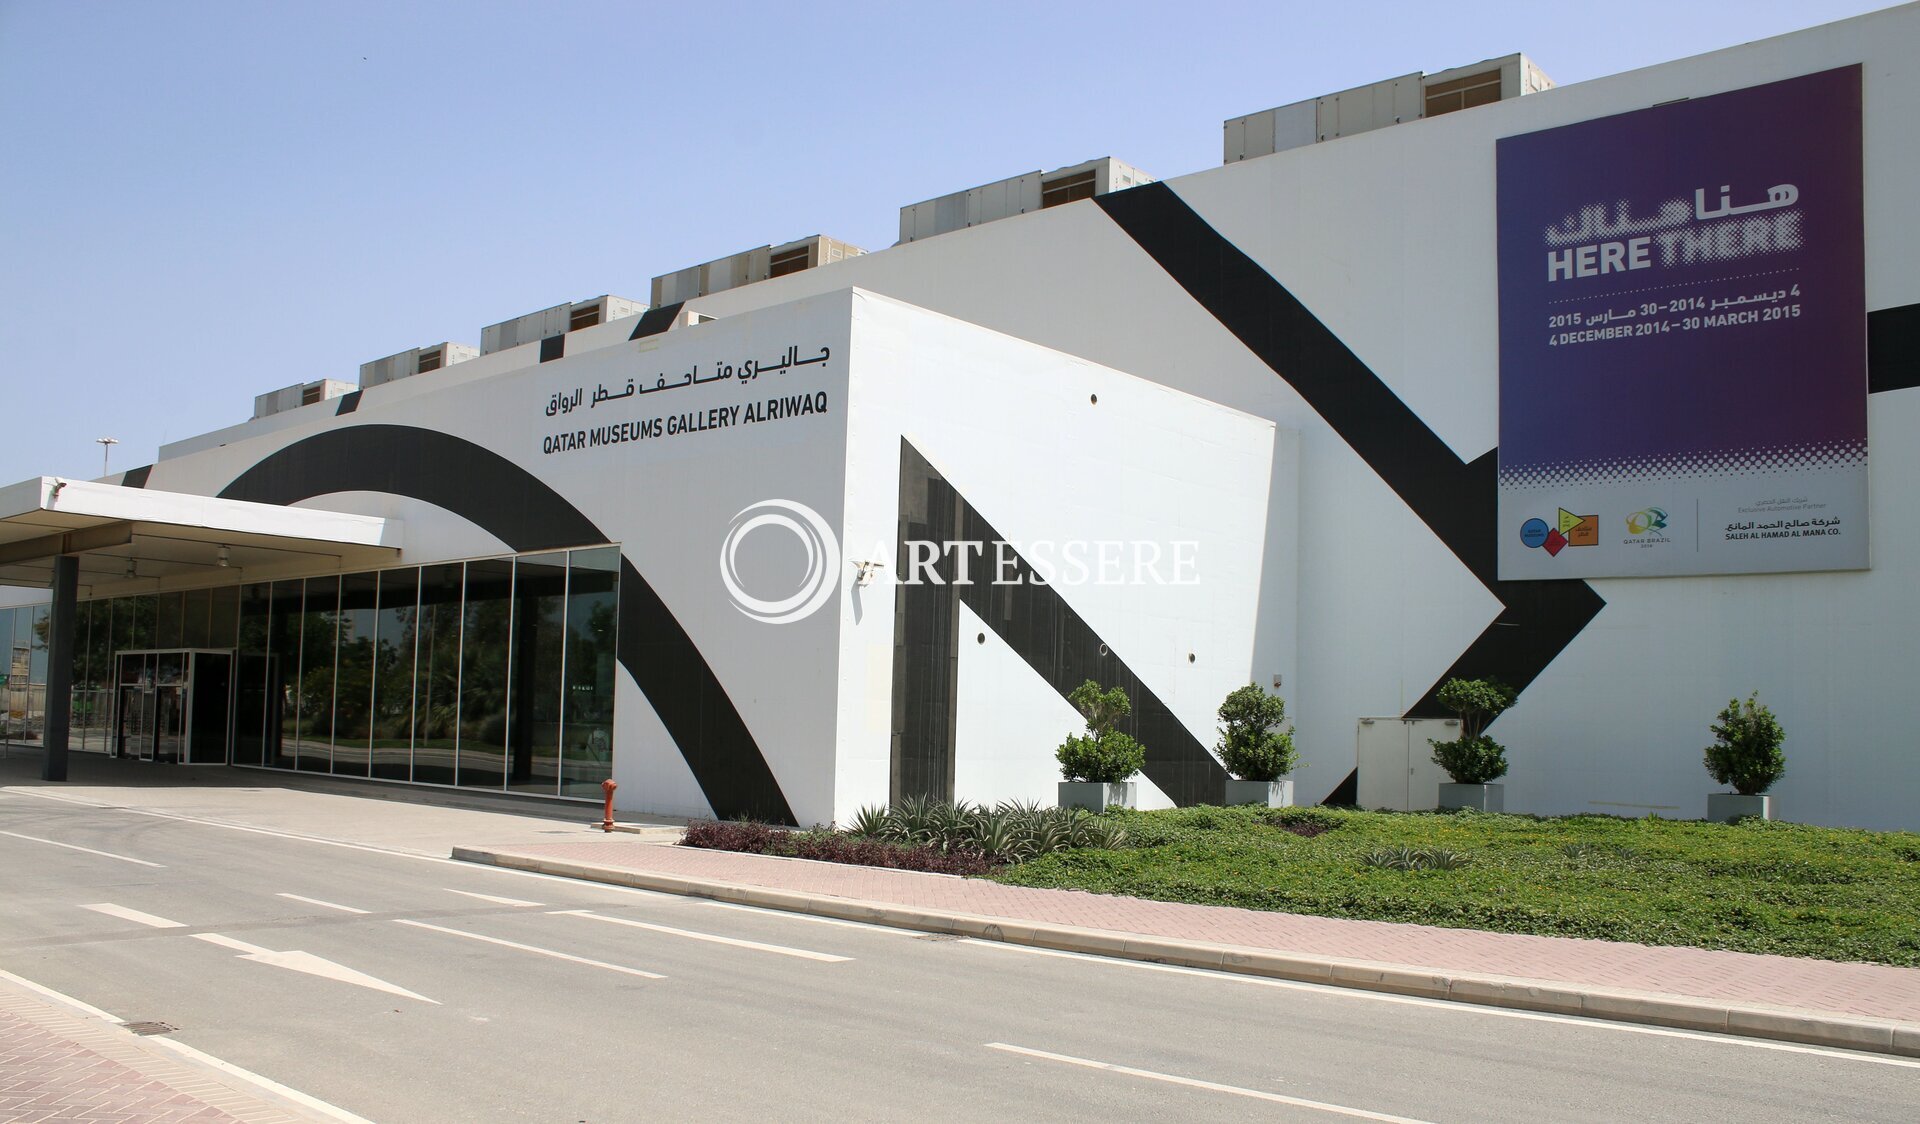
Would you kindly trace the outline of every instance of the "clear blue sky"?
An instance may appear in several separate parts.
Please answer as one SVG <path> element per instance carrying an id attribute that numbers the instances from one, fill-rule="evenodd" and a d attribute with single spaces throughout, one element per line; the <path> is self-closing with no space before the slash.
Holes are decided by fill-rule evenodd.
<path id="1" fill-rule="evenodd" d="M 604 291 L 646 300 L 651 276 L 750 247 L 822 232 L 876 250 L 895 240 L 899 206 L 1010 175 L 1112 154 L 1165 179 L 1218 164 L 1222 119 L 1387 77 L 1525 50 L 1562 86 L 1887 7 L 1873 0 L 1615 0 L 1607 4 L 1500 2 L 1334 4 L 1162 2 L 1056 3 L 436 3 L 0 0 L 0 485 L 36 474 L 97 475 L 100 435 L 116 436 L 115 470 L 152 462 L 159 444 L 247 419 L 255 393 L 324 377 L 356 381 L 358 363 L 439 339 L 478 343 L 481 325 Z"/>

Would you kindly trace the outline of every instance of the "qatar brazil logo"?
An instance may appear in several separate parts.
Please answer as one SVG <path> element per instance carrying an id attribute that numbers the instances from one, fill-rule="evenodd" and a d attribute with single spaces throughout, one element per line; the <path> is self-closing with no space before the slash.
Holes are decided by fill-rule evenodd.
<path id="1" fill-rule="evenodd" d="M 753 619 L 772 624 L 792 623 L 813 615 L 836 594 L 841 549 L 833 529 L 819 513 L 807 505 L 787 499 L 767 499 L 748 506 L 734 516 L 720 550 L 719 564 L 722 581 L 736 609 Z M 783 531 L 797 539 L 803 554 L 802 572 L 792 592 L 779 597 L 763 597 L 748 590 L 741 574 L 740 559 L 743 545 L 752 533 L 763 529 Z"/>
<path id="2" fill-rule="evenodd" d="M 1649 507 L 1626 516 L 1626 526 L 1629 534 L 1638 536 L 1663 532 L 1668 526 L 1668 512 L 1657 507 Z"/>

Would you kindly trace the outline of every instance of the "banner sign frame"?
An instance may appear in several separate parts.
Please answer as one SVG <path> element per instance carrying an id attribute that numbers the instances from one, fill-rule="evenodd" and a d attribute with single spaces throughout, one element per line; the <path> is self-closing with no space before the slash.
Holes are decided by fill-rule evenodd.
<path id="1" fill-rule="evenodd" d="M 1501 580 L 1757 573 L 1865 569 L 1869 565 L 1861 67 L 1856 65 L 1501 139 L 1496 144 L 1500 344 L 1497 563 Z"/>

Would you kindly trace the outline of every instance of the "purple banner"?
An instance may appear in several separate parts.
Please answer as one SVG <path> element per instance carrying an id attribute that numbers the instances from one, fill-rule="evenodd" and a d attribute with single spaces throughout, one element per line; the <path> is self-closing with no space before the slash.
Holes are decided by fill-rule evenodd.
<path id="1" fill-rule="evenodd" d="M 1866 565 L 1866 397 L 1860 69 L 1849 67 L 1500 140 L 1497 147 L 1500 326 L 1500 569 L 1503 579 L 1861 568 Z"/>

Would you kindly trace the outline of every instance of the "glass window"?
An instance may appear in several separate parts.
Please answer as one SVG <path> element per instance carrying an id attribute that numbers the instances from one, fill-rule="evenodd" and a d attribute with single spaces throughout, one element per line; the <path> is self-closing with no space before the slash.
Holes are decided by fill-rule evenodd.
<path id="1" fill-rule="evenodd" d="M 410 769 L 418 605 L 419 571 L 412 569 L 385 571 L 379 575 L 378 611 L 374 630 L 372 728 L 372 776 L 395 780 L 410 780 Z"/>
<path id="2" fill-rule="evenodd" d="M 181 636 L 181 646 L 191 648 L 205 648 L 215 646 L 211 636 L 209 619 L 212 601 L 212 590 L 188 590 L 182 595 L 183 609 Z M 217 646 L 223 647 L 230 646 L 231 638 Z"/>
<path id="3" fill-rule="evenodd" d="M 104 751 L 104 722 L 109 709 L 102 681 L 106 672 L 105 663 L 95 654 L 94 639 L 96 629 L 105 632 L 108 622 L 108 603 L 104 601 L 78 602 L 75 627 L 70 730 L 70 746 L 81 751 Z"/>
<path id="4" fill-rule="evenodd" d="M 600 782 L 611 776 L 620 553 L 617 547 L 571 551 L 566 626 L 566 655 L 561 796 L 600 798 Z"/>
<path id="5" fill-rule="evenodd" d="M 296 749 L 300 742 L 299 718 L 301 689 L 302 626 L 304 621 L 303 581 L 297 580 L 273 582 L 269 602 L 267 686 L 266 693 L 267 713 L 264 726 L 267 744 L 263 749 L 263 758 L 267 764 L 280 768 L 295 768 Z"/>
<path id="6" fill-rule="evenodd" d="M 14 692 L 17 687 L 24 687 L 24 670 L 16 672 L 14 636 L 16 609 L 0 608 L 0 740 L 11 742 L 16 739 L 16 725 L 23 714 L 15 715 Z"/>
<path id="7" fill-rule="evenodd" d="M 268 648 L 271 583 L 254 583 L 238 589 L 234 708 L 234 764 L 270 765 L 266 752 L 268 742 L 265 729 L 268 711 L 269 652 Z"/>
<path id="8" fill-rule="evenodd" d="M 31 740 L 39 741 L 44 731 L 46 702 L 46 677 L 48 665 L 49 605 L 40 605 L 17 611 L 17 618 L 25 618 L 28 622 L 29 671 L 25 709 L 26 728 Z"/>
<path id="9" fill-rule="evenodd" d="M 451 785 L 455 783 L 455 758 L 458 732 L 463 566 L 458 563 L 427 567 L 421 573 L 420 604 L 420 631 L 416 664 L 412 780 L 420 782 Z"/>
<path id="10" fill-rule="evenodd" d="M 183 601 L 182 594 L 176 592 L 153 595 L 155 606 L 153 640 L 146 646 L 157 649 L 178 648 L 183 646 Z"/>
<path id="11" fill-rule="evenodd" d="M 155 648 L 155 632 L 156 598 L 150 594 L 120 599 L 115 604 L 114 623 L 116 640 L 119 650 L 143 650 Z"/>
<path id="12" fill-rule="evenodd" d="M 209 591 L 208 641 L 206 646 L 217 649 L 236 648 L 236 638 L 238 603 L 241 590 L 239 586 L 226 586 Z"/>
<path id="13" fill-rule="evenodd" d="M 75 604 L 74 632 L 69 669 L 71 688 L 76 691 L 84 689 L 88 682 L 87 670 L 88 636 L 91 622 L 92 602 L 81 601 Z"/>
<path id="14" fill-rule="evenodd" d="M 515 604 L 511 693 L 511 746 L 508 789 L 551 795 L 558 793 L 562 677 L 565 643 L 566 553 L 560 552 L 517 559 L 514 590 Z"/>
<path id="15" fill-rule="evenodd" d="M 112 666 L 112 659 L 114 648 L 114 621 L 116 614 L 116 602 L 112 600 L 101 600 L 93 603 L 95 607 L 88 638 L 90 681 L 97 686 L 112 686 L 114 677 Z"/>
<path id="16" fill-rule="evenodd" d="M 50 628 L 50 605 L 35 605 L 24 611 L 28 621 L 28 634 L 26 642 L 30 647 L 30 683 L 45 685 L 48 662 L 48 644 Z"/>
<path id="17" fill-rule="evenodd" d="M 300 628 L 300 653 L 297 698 L 296 740 L 292 748 L 298 770 L 325 772 L 330 770 L 334 712 L 334 683 L 339 602 L 339 583 L 337 577 L 307 579 Z"/>
<path id="18" fill-rule="evenodd" d="M 459 786 L 500 789 L 504 784 L 509 715 L 507 690 L 511 653 L 513 563 L 510 559 L 470 562 L 466 567 L 463 614 L 461 694 L 457 780 Z"/>
<path id="19" fill-rule="evenodd" d="M 377 606 L 378 575 L 374 573 L 348 574 L 340 580 L 340 607 L 338 615 L 338 657 L 336 665 L 335 710 L 332 768 L 334 774 L 364 777 L 369 775 L 374 635 Z"/>

